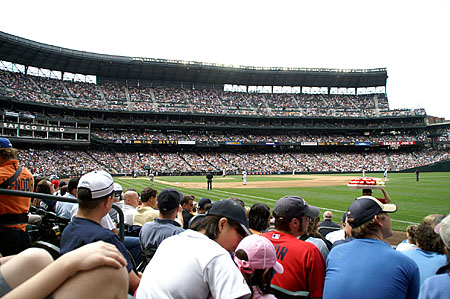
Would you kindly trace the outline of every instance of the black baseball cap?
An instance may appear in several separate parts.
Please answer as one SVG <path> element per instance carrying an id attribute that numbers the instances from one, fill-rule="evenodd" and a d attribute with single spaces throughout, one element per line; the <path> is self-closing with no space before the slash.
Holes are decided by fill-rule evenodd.
<path id="1" fill-rule="evenodd" d="M 247 235 L 251 235 L 252 234 L 249 228 L 248 220 L 245 209 L 239 204 L 234 201 L 227 199 L 225 199 L 212 203 L 211 208 L 207 211 L 206 215 L 213 215 L 222 216 L 235 222 L 239 223 L 242 228 Z"/>
<path id="2" fill-rule="evenodd" d="M 166 188 L 161 191 L 158 195 L 157 199 L 158 209 L 165 212 L 170 211 L 178 207 L 183 196 L 182 193 L 175 189 L 170 188 Z"/>
<path id="3" fill-rule="evenodd" d="M 212 203 L 212 200 L 210 198 L 204 197 L 202 198 L 198 201 L 197 208 L 198 206 L 198 208 L 203 210 L 204 209 L 206 204 L 208 204 Z"/>

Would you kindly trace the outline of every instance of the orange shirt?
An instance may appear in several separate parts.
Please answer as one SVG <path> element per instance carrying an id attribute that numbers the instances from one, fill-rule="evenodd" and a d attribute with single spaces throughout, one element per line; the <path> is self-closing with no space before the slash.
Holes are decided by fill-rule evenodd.
<path id="1" fill-rule="evenodd" d="M 0 195 L 0 215 L 7 214 L 17 214 L 28 213 L 30 206 L 31 197 L 21 197 L 5 195 Z M 34 180 L 31 174 L 27 169 L 23 167 L 21 173 L 18 177 L 7 189 L 33 192 L 34 188 Z M 2 183 L 14 175 L 17 169 L 19 164 L 18 160 L 12 160 L 4 163 L 0 165 L 0 184 Z M 25 231 L 26 224 L 19 224 L 17 225 L 7 226 L 10 227 L 15 227 L 21 229 Z"/>

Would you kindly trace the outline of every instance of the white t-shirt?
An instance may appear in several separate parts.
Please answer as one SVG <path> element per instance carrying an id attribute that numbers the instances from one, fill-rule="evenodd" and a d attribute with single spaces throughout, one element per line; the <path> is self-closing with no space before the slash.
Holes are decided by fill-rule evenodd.
<path id="1" fill-rule="evenodd" d="M 74 206 L 78 206 L 78 204 L 74 203 L 73 203 L 58 201 L 56 204 L 55 211 L 58 217 L 66 218 L 67 219 L 71 219 L 71 212 Z M 75 199 L 77 198 L 73 195 L 67 192 L 63 197 Z"/>
<path id="2" fill-rule="evenodd" d="M 131 226 L 132 224 L 133 226 L 133 216 L 136 210 L 137 209 L 132 206 L 124 204 L 122 208 L 122 209 L 124 216 L 124 223 Z"/>
<path id="3" fill-rule="evenodd" d="M 339 240 L 344 240 L 345 238 L 345 231 L 342 229 L 328 233 L 325 237 L 327 240 L 334 244 L 334 242 L 338 241 Z"/>
<path id="4" fill-rule="evenodd" d="M 217 243 L 201 233 L 191 230 L 186 231 L 166 239 L 160 245 L 157 251 L 144 272 L 136 295 L 137 299 L 152 298 L 218 298 L 222 299 L 233 298 L 248 298 L 251 293 L 242 275 L 226 250 Z"/>

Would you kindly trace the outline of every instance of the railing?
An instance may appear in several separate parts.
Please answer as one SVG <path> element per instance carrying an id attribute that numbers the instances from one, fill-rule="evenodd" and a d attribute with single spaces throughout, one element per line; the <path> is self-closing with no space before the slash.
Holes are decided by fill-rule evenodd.
<path id="1" fill-rule="evenodd" d="M 65 197 L 46 194 L 40 193 L 21 191 L 8 189 L 4 189 L 0 188 L 0 195 L 17 196 L 34 198 L 48 200 L 56 201 L 73 203 L 77 203 L 77 200 L 75 199 Z M 112 204 L 112 208 L 116 210 L 119 216 L 119 221 L 118 226 L 119 232 L 119 237 L 122 242 L 124 241 L 124 216 L 123 211 L 118 207 Z"/>

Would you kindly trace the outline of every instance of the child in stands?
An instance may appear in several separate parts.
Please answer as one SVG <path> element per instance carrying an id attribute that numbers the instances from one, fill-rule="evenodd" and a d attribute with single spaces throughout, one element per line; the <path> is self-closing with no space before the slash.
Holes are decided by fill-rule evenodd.
<path id="1" fill-rule="evenodd" d="M 246 237 L 241 241 L 236 249 L 234 259 L 238 267 L 252 291 L 252 295 L 251 298 L 261 298 L 272 299 L 276 297 L 271 294 L 270 283 L 275 272 L 275 271 L 281 274 L 284 270 L 282 265 L 277 262 L 275 249 L 272 243 L 266 238 L 254 234 Z"/>

